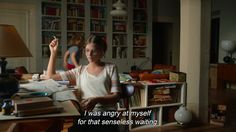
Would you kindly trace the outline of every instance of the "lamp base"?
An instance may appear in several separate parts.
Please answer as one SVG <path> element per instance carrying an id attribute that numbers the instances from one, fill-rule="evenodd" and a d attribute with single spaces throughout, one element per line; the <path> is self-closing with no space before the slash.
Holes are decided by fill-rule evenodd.
<path id="1" fill-rule="evenodd" d="M 229 56 L 225 56 L 223 59 L 224 62 L 228 64 L 233 64 L 234 62 L 233 58 Z"/>
<path id="2" fill-rule="evenodd" d="M 19 88 L 19 84 L 17 80 L 13 77 L 12 77 L 7 74 L 0 74 L 0 106 L 1 108 L 2 102 L 4 99 L 12 98 L 10 97 L 15 94 L 17 91 L 18 93 Z"/>

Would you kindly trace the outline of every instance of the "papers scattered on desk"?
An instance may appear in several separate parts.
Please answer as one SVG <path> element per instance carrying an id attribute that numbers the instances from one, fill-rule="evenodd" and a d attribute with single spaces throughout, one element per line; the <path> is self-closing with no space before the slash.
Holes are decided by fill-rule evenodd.
<path id="1" fill-rule="evenodd" d="M 74 93 L 74 90 L 67 90 L 65 91 L 61 91 L 57 92 L 52 95 L 52 98 L 57 101 L 64 101 L 71 100 L 78 101 Z"/>
<path id="2" fill-rule="evenodd" d="M 24 89 L 29 91 L 38 92 L 46 92 L 50 94 L 60 91 L 66 90 L 67 88 L 67 86 L 66 85 L 62 85 L 52 79 L 48 79 L 48 80 L 39 81 L 38 83 L 38 81 L 34 81 L 29 83 L 24 84 L 20 84 L 20 89 Z"/>
<path id="3" fill-rule="evenodd" d="M 44 92 L 50 94 L 48 95 L 52 95 L 53 100 L 58 101 L 64 101 L 71 100 L 78 101 L 76 95 L 75 97 L 74 91 L 78 89 L 72 88 L 68 88 L 68 86 L 63 84 L 67 84 L 70 82 L 64 81 L 55 81 L 51 79 L 47 80 L 39 81 L 33 81 L 29 83 L 24 84 L 20 84 L 20 91 L 24 91 L 24 89 L 27 93 L 27 90 L 29 94 L 33 92 Z M 20 95 L 19 93 L 16 95 Z"/>

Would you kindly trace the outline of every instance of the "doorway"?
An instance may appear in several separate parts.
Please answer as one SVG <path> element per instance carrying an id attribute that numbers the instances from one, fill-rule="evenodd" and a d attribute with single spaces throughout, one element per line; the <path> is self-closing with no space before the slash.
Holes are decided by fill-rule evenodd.
<path id="1" fill-rule="evenodd" d="M 172 63 L 172 54 L 173 36 L 173 23 L 165 22 L 153 22 L 153 36 L 152 55 L 152 59 L 153 65 L 158 64 L 167 64 L 171 65 Z"/>
<path id="2" fill-rule="evenodd" d="M 213 18 L 211 21 L 211 35 L 210 50 L 210 63 L 218 63 L 219 46 L 219 41 L 220 25 L 220 18 Z"/>

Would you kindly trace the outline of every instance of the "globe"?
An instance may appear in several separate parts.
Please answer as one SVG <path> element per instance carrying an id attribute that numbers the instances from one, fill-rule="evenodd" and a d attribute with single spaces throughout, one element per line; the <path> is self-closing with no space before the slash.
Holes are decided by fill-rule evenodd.
<path id="1" fill-rule="evenodd" d="M 182 125 L 185 125 L 191 122 L 192 118 L 192 113 L 188 110 L 187 109 L 185 106 L 180 106 L 178 110 L 175 112 L 174 117 L 177 122 Z"/>

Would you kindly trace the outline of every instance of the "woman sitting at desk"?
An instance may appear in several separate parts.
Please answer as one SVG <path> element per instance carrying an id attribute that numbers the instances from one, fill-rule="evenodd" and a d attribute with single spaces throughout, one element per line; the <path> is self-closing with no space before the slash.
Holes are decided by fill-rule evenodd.
<path id="1" fill-rule="evenodd" d="M 80 66 L 74 69 L 58 74 L 55 73 L 56 53 L 57 55 L 58 40 L 54 39 L 49 45 L 50 51 L 51 52 L 47 70 L 47 78 L 51 78 L 55 80 L 67 80 L 71 81 L 76 80 L 76 84 L 78 88 L 81 92 L 81 107 L 86 111 L 116 111 L 117 109 L 116 104 L 119 99 L 120 95 L 119 79 L 117 67 L 113 64 L 100 61 L 105 54 L 107 47 L 106 43 L 99 37 L 94 35 L 90 35 L 87 41 L 85 49 L 85 54 L 89 63 L 84 66 Z M 111 131 L 117 130 L 116 125 L 105 126 L 99 125 L 90 125 L 89 127 L 90 131 L 93 127 L 94 130 Z M 70 130 L 75 130 L 77 131 L 81 129 L 84 130 L 84 125 L 79 126 L 75 124 Z M 80 117 L 86 120 L 93 119 L 93 117 Z M 100 117 L 106 120 L 112 118 L 106 117 Z"/>

